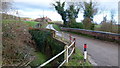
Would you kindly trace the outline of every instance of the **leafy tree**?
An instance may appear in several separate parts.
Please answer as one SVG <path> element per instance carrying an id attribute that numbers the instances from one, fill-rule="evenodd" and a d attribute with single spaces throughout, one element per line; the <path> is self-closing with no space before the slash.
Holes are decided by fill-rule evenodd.
<path id="1" fill-rule="evenodd" d="M 71 23 L 76 23 L 76 19 L 78 16 L 78 15 L 80 8 L 75 6 L 74 4 L 69 5 L 68 9 L 65 9 L 65 2 L 62 3 L 58 1 L 57 2 L 56 1 L 57 5 L 53 4 L 55 7 L 55 8 L 57 11 L 61 16 L 63 21 L 64 21 L 64 25 L 66 26 L 70 26 L 69 27 L 73 24 Z"/>
<path id="2" fill-rule="evenodd" d="M 75 5 L 71 4 L 73 5 L 70 5 L 68 9 L 66 10 L 68 15 L 66 16 L 68 16 L 69 24 L 70 26 L 75 23 L 76 23 L 76 18 L 78 18 L 78 14 L 80 9 L 79 7 L 75 8 Z"/>
<path id="3" fill-rule="evenodd" d="M 64 10 L 65 4 L 65 2 L 62 3 L 58 1 L 57 0 L 55 5 L 54 3 L 53 5 L 58 13 L 61 15 L 63 22 L 64 20 L 64 25 L 67 25 L 67 17 L 66 19 L 67 16 L 65 8 Z M 57 4 L 57 5 L 56 6 L 56 4 Z"/>
<path id="4" fill-rule="evenodd" d="M 98 12 L 98 8 L 96 8 L 96 3 L 93 3 L 92 0 L 89 2 L 85 2 L 82 4 L 81 5 L 82 9 L 83 7 L 84 15 L 83 14 L 84 19 L 83 22 L 85 30 L 86 29 L 94 29 L 92 28 L 93 26 L 92 22 L 94 17 L 97 13 Z"/>

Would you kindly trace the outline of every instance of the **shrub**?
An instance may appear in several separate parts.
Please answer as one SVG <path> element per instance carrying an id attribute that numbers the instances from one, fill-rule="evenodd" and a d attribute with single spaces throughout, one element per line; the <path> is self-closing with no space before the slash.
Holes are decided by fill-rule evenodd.
<path id="1" fill-rule="evenodd" d="M 78 28 L 83 29 L 83 24 L 81 23 L 74 23 L 69 26 L 72 28 Z"/>
<path id="2" fill-rule="evenodd" d="M 57 31 L 61 31 L 60 26 L 55 24 L 53 24 L 53 28 L 57 30 Z"/>
<path id="3" fill-rule="evenodd" d="M 58 41 L 52 37 L 52 33 L 51 30 L 43 30 L 37 29 L 35 30 L 29 30 L 30 34 L 31 32 L 32 37 L 35 41 L 37 45 L 37 49 L 44 54 L 50 57 L 47 58 L 49 59 L 61 52 L 63 49 L 64 51 L 64 45 L 66 45 Z M 59 62 L 63 60 L 63 54 L 60 58 L 59 56 L 59 60 L 58 58 Z M 55 62 L 56 64 L 56 61 Z"/>
<path id="4" fill-rule="evenodd" d="M 100 26 L 99 27 L 95 27 L 95 30 L 108 32 L 117 33 L 118 33 L 118 24 L 115 24 L 108 21 L 109 22 L 103 22 L 100 24 L 96 26 Z"/>
<path id="5" fill-rule="evenodd" d="M 54 22 L 48 22 L 48 24 L 54 24 Z"/>

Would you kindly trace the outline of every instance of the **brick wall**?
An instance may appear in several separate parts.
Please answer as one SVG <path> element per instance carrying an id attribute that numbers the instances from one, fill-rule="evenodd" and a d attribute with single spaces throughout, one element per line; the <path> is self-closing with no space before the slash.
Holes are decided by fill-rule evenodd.
<path id="1" fill-rule="evenodd" d="M 99 31 L 95 31 L 82 29 L 72 28 L 63 28 L 62 26 L 61 30 L 66 31 L 75 32 L 88 35 L 92 36 L 96 38 L 102 39 L 103 40 L 114 41 L 120 43 L 120 34 L 111 33 Z"/>

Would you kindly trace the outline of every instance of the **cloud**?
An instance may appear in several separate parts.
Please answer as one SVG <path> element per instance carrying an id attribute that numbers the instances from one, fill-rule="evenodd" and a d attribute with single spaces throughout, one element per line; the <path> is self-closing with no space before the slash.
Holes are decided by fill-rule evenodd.
<path id="1" fill-rule="evenodd" d="M 34 11 L 30 12 L 32 11 L 28 11 L 18 10 L 19 14 L 20 17 L 24 17 L 35 18 L 33 19 L 39 18 L 44 16 L 45 17 L 46 16 L 53 20 L 54 21 L 62 21 L 61 17 L 57 12 L 53 11 L 41 11 L 43 10 Z M 14 13 L 14 15 L 15 15 L 15 14 Z"/>
<path id="2" fill-rule="evenodd" d="M 44 16 L 48 16 L 50 18 L 55 21 L 55 20 L 62 21 L 61 16 L 56 12 L 51 4 L 55 2 L 55 0 L 14 0 L 14 7 L 18 8 L 19 13 L 20 13 L 19 15 L 23 17 L 27 17 L 34 18 L 43 17 L 43 9 L 44 11 Z M 111 9 L 116 11 L 116 16 L 115 14 L 116 21 L 117 19 L 118 13 L 117 15 L 118 11 L 118 0 L 95 0 L 97 1 L 99 5 L 98 5 L 100 10 L 103 12 L 104 11 L 106 12 L 104 13 L 106 16 L 106 14 L 110 15 L 108 13 Z M 102 13 L 100 14 L 99 14 L 94 17 L 94 21 L 98 22 L 99 23 L 101 22 L 103 18 L 103 13 Z M 83 13 L 79 13 L 77 20 L 76 18 L 77 22 L 78 22 L 82 20 L 83 20 Z M 61 0 L 64 1 L 65 1 L 65 0 Z M 79 1 L 81 0 L 77 0 Z M 69 0 L 66 0 L 67 1 Z"/>
<path id="3" fill-rule="evenodd" d="M 33 0 L 28 1 L 24 0 L 26 1 L 22 1 L 18 2 L 20 1 L 14 2 L 14 6 L 18 8 L 18 9 L 22 9 L 28 11 L 26 10 L 30 11 L 28 10 L 40 9 L 49 10 L 53 10 L 54 8 L 53 9 L 51 4 L 53 3 L 48 1 L 49 2 L 45 2 L 40 0 L 33 2 L 32 3 Z"/>

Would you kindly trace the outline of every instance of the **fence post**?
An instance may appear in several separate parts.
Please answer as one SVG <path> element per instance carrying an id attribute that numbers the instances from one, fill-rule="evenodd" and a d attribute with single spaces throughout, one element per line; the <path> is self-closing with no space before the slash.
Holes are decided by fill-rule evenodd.
<path id="1" fill-rule="evenodd" d="M 56 37 L 56 32 L 55 30 L 54 37 Z"/>
<path id="2" fill-rule="evenodd" d="M 64 64 L 68 65 L 68 45 L 65 45 L 65 49 L 66 49 L 65 53 L 65 57 L 66 63 Z"/>
<path id="3" fill-rule="evenodd" d="M 74 51 L 73 53 L 75 53 L 75 48 L 76 38 L 74 38 L 73 41 L 75 41 L 73 45 Z"/>
<path id="4" fill-rule="evenodd" d="M 55 37 L 55 31 L 53 31 L 53 37 Z"/>
<path id="5" fill-rule="evenodd" d="M 69 36 L 70 40 L 70 45 L 71 43 L 71 39 L 72 41 L 71 33 Z"/>
<path id="6" fill-rule="evenodd" d="M 87 56 L 87 44 L 84 44 L 84 62 L 86 62 Z"/>
<path id="7" fill-rule="evenodd" d="M 64 40 L 64 35 L 62 31 L 62 40 Z"/>

